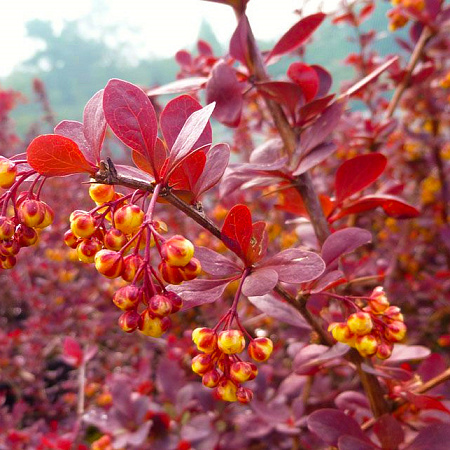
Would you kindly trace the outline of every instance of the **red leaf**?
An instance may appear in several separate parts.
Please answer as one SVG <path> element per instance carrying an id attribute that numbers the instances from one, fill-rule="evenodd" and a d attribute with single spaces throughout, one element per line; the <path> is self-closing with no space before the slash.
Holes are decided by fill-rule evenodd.
<path id="1" fill-rule="evenodd" d="M 70 337 L 65 337 L 63 344 L 63 358 L 66 363 L 75 367 L 79 367 L 81 365 L 83 358 L 83 352 L 81 347 L 79 343 L 74 339 Z"/>
<path id="2" fill-rule="evenodd" d="M 192 191 L 193 187 L 200 176 L 204 168 L 206 160 L 206 156 L 204 152 L 197 152 L 190 155 L 184 160 L 182 164 L 175 169 L 169 179 L 168 184 L 176 190 L 185 190 Z"/>
<path id="3" fill-rule="evenodd" d="M 294 83 L 282 81 L 271 81 L 267 82 L 259 82 L 255 84 L 259 92 L 265 97 L 273 100 L 282 105 L 286 106 L 292 118 L 295 118 L 295 114 L 297 110 L 304 102 L 304 96 L 301 88 Z"/>
<path id="4" fill-rule="evenodd" d="M 167 157 L 167 152 L 164 144 L 158 137 L 156 143 L 154 150 L 154 165 L 156 169 L 156 173 L 161 173 L 165 162 Z M 136 151 L 132 151 L 132 158 L 135 165 L 146 172 L 150 174 L 155 178 L 154 172 L 154 168 L 148 160 L 140 153 Z"/>
<path id="5" fill-rule="evenodd" d="M 368 4 L 362 8 L 359 14 L 359 23 L 361 23 L 371 15 L 375 8 L 375 4 L 374 3 L 370 3 Z"/>
<path id="6" fill-rule="evenodd" d="M 211 103 L 203 108 L 191 114 L 184 123 L 171 149 L 170 149 L 168 162 L 164 172 L 164 177 L 169 177 L 172 171 L 188 156 L 191 151 L 199 149 L 195 145 L 209 124 L 209 120 L 214 108 L 215 104 Z"/>
<path id="7" fill-rule="evenodd" d="M 242 294 L 248 297 L 251 296 L 261 296 L 270 293 L 277 283 L 278 281 L 278 274 L 275 270 L 268 268 L 259 268 L 253 272 L 245 278 L 242 288 Z"/>
<path id="8" fill-rule="evenodd" d="M 379 417 L 374 425 L 374 431 L 382 445 L 382 449 L 394 449 L 399 447 L 403 443 L 404 439 L 404 433 L 402 428 L 399 422 L 392 416 L 388 414 L 385 414 Z"/>
<path id="9" fill-rule="evenodd" d="M 32 141 L 27 149 L 27 159 L 30 166 L 35 170 L 42 175 L 50 177 L 55 176 L 63 176 L 78 173 L 86 172 L 92 174 L 96 172 L 97 168 L 92 164 L 90 164 L 79 149 L 76 143 L 70 139 L 56 134 L 40 135 Z"/>
<path id="10" fill-rule="evenodd" d="M 299 120 L 297 121 L 297 125 L 301 125 L 311 120 L 316 116 L 320 114 L 330 103 L 334 97 L 334 94 L 331 94 L 325 97 L 319 98 L 301 107 L 299 111 Z"/>
<path id="11" fill-rule="evenodd" d="M 265 255 L 267 251 L 268 241 L 268 235 L 266 229 L 267 224 L 263 221 L 257 221 L 252 226 L 252 237 L 248 248 L 246 257 L 248 262 L 255 263 L 261 260 Z"/>
<path id="12" fill-rule="evenodd" d="M 103 104 L 106 120 L 113 131 L 120 140 L 132 149 L 141 154 L 150 164 L 153 174 L 157 180 L 159 176 L 156 168 L 154 150 L 156 144 L 157 132 L 157 121 L 155 112 L 152 103 L 144 92 L 138 87 L 128 82 L 117 79 L 112 79 L 108 83 L 104 91 L 103 100 Z"/>
<path id="13" fill-rule="evenodd" d="M 197 49 L 200 55 L 202 56 L 209 57 L 213 56 L 213 51 L 211 45 L 207 42 L 201 39 L 197 41 Z"/>
<path id="14" fill-rule="evenodd" d="M 228 165 L 230 154 L 230 149 L 228 144 L 217 144 L 207 153 L 206 160 L 203 171 L 199 177 L 198 177 L 192 190 L 196 201 L 200 195 L 210 189 L 220 181 Z"/>
<path id="15" fill-rule="evenodd" d="M 435 423 L 422 429 L 415 438 L 404 450 L 447 450 L 450 439 L 450 428 L 448 423 Z"/>
<path id="16" fill-rule="evenodd" d="M 314 69 L 316 72 L 319 79 L 319 89 L 316 96 L 320 98 L 326 96 L 330 89 L 332 85 L 332 78 L 329 72 L 321 66 L 317 65 L 311 65 L 310 67 Z"/>
<path id="17" fill-rule="evenodd" d="M 383 72 L 394 63 L 398 60 L 398 56 L 394 56 L 387 61 L 357 83 L 350 88 L 344 93 L 340 97 L 351 96 L 355 94 L 362 88 L 374 80 Z"/>
<path id="18" fill-rule="evenodd" d="M 387 164 L 387 160 L 385 156 L 379 153 L 372 153 L 361 155 L 346 161 L 338 168 L 335 181 L 336 197 L 338 203 L 340 203 L 345 199 L 367 187 L 375 181 L 383 172 Z"/>
<path id="19" fill-rule="evenodd" d="M 159 87 L 154 88 L 147 91 L 147 96 L 155 96 L 169 94 L 174 94 L 197 91 L 202 88 L 206 83 L 208 79 L 207 77 L 193 77 L 191 78 L 181 79 L 164 85 Z"/>
<path id="20" fill-rule="evenodd" d="M 376 194 L 377 195 L 368 195 L 356 200 L 344 208 L 337 214 L 330 218 L 329 221 L 332 222 L 347 215 L 359 213 L 371 210 L 381 206 L 387 215 L 399 219 L 405 219 L 417 217 L 420 215 L 420 211 L 415 208 L 396 196 Z"/>
<path id="21" fill-rule="evenodd" d="M 280 38 L 266 58 L 266 64 L 270 64 L 271 62 L 275 62 L 275 58 L 293 51 L 305 42 L 320 25 L 326 16 L 322 13 L 318 13 L 306 17 L 302 19 L 294 25 Z"/>
<path id="22" fill-rule="evenodd" d="M 184 125 L 188 119 L 193 113 L 202 109 L 202 105 L 192 97 L 188 95 L 183 95 L 169 101 L 160 116 L 160 127 L 168 149 L 171 150 Z M 212 132 L 211 125 L 207 123 L 202 133 L 193 146 L 193 148 L 198 148 L 203 146 L 212 142 Z"/>
<path id="23" fill-rule="evenodd" d="M 237 80 L 235 70 L 223 61 L 220 61 L 213 67 L 210 78 L 206 86 L 206 103 L 216 102 L 216 107 L 213 116 L 220 122 L 230 127 L 237 127 L 240 121 L 243 101 L 242 98 L 241 86 Z"/>
<path id="24" fill-rule="evenodd" d="M 192 63 L 192 57 L 190 53 L 188 51 L 184 50 L 179 50 L 175 55 L 175 59 L 180 66 L 190 66 Z"/>
<path id="25" fill-rule="evenodd" d="M 83 118 L 83 129 L 85 138 L 88 144 L 90 153 L 94 162 L 97 164 L 100 162 L 100 154 L 106 131 L 106 124 L 105 115 L 103 109 L 103 94 L 104 90 L 100 90 L 89 100 L 84 109 Z"/>
<path id="26" fill-rule="evenodd" d="M 91 163 L 95 165 L 95 159 L 92 154 L 90 150 L 89 145 L 84 134 L 84 127 L 82 123 L 77 121 L 64 120 L 58 123 L 54 129 L 54 133 L 58 135 L 66 137 L 70 139 L 76 143 L 79 149 L 83 154 L 87 160 Z"/>
<path id="27" fill-rule="evenodd" d="M 290 65 L 288 69 L 287 74 L 292 81 L 299 85 L 307 102 L 311 101 L 315 97 L 318 92 L 319 88 L 319 78 L 317 72 L 310 66 L 304 63 L 300 62 L 295 62 Z"/>
<path id="28" fill-rule="evenodd" d="M 248 45 L 248 39 L 249 25 L 247 16 L 244 14 L 240 19 L 236 29 L 231 38 L 229 48 L 229 52 L 232 57 L 240 62 L 245 66 L 250 67 L 251 61 Z"/>
<path id="29" fill-rule="evenodd" d="M 246 257 L 253 231 L 251 215 L 249 208 L 244 205 L 235 205 L 228 213 L 225 219 L 221 232 L 223 242 L 227 247 L 243 259 Z"/>

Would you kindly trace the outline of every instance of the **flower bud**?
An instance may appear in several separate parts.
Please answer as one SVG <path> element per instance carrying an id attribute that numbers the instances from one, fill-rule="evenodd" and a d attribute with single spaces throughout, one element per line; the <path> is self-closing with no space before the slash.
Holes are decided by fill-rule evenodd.
<path id="1" fill-rule="evenodd" d="M 221 376 L 221 375 L 218 370 L 214 369 L 212 369 L 204 374 L 202 377 L 202 383 L 205 387 L 212 388 L 216 387 L 220 380 Z"/>
<path id="2" fill-rule="evenodd" d="M 127 236 L 121 231 L 112 227 L 105 235 L 103 239 L 104 244 L 106 248 L 110 250 L 119 251 L 128 241 Z"/>
<path id="3" fill-rule="evenodd" d="M 135 330 L 136 330 L 139 325 L 141 318 L 140 314 L 137 311 L 133 310 L 132 310 L 124 312 L 119 318 L 118 321 L 119 326 L 123 331 L 127 332 L 131 332 Z"/>
<path id="4" fill-rule="evenodd" d="M 202 268 L 201 269 L 201 264 L 199 260 L 195 258 L 192 258 L 186 266 L 180 267 L 184 281 L 188 281 L 192 280 L 196 278 L 200 275 Z"/>
<path id="5" fill-rule="evenodd" d="M 382 342 L 382 343 L 378 345 L 376 355 L 376 357 L 382 360 L 388 359 L 391 355 L 392 353 L 393 345 L 385 342 Z"/>
<path id="6" fill-rule="evenodd" d="M 270 356 L 273 350 L 273 342 L 269 338 L 263 337 L 258 337 L 260 338 L 253 339 L 250 343 L 248 347 L 247 351 L 249 355 L 254 361 L 259 362 L 263 362 L 267 360 Z"/>
<path id="7" fill-rule="evenodd" d="M 142 293 L 141 289 L 134 285 L 128 285 L 121 288 L 114 294 L 113 299 L 114 304 L 119 308 L 123 310 L 128 310 L 135 309 L 141 300 L 142 298 Z"/>
<path id="8" fill-rule="evenodd" d="M 172 266 L 178 267 L 182 267 L 187 265 L 192 258 L 194 254 L 194 246 L 189 240 L 184 237 L 180 235 L 175 235 L 166 241 L 161 247 L 161 256 L 165 261 Z"/>
<path id="9" fill-rule="evenodd" d="M 37 200 L 30 199 L 26 199 L 18 206 L 17 211 L 19 221 L 23 224 L 29 227 L 35 227 L 42 223 L 44 219 L 45 215 L 45 211 L 41 203 Z"/>
<path id="10" fill-rule="evenodd" d="M 210 355 L 204 354 L 199 354 L 192 359 L 192 365 L 191 363 L 192 371 L 195 373 L 201 376 L 202 376 L 208 372 L 213 368 L 213 362 Z"/>
<path id="11" fill-rule="evenodd" d="M 244 350 L 245 346 L 245 339 L 243 333 L 239 330 L 224 330 L 219 333 L 218 338 L 218 346 L 220 350 L 226 354 L 233 354 L 240 353 Z"/>
<path id="12" fill-rule="evenodd" d="M 388 318 L 395 321 L 399 321 L 403 322 L 404 318 L 400 308 L 396 306 L 391 306 L 385 310 L 384 315 Z"/>
<path id="13" fill-rule="evenodd" d="M 347 324 L 351 332 L 357 335 L 357 336 L 361 336 L 367 334 L 372 330 L 373 326 L 372 320 L 370 314 L 363 312 L 358 312 L 349 316 L 348 321 L 347 319 Z"/>
<path id="14" fill-rule="evenodd" d="M 165 291 L 164 295 L 169 298 L 172 304 L 171 314 L 173 314 L 179 311 L 182 307 L 183 303 L 182 299 L 179 295 L 172 291 Z"/>
<path id="15" fill-rule="evenodd" d="M 110 201 L 114 198 L 115 192 L 113 185 L 109 185 L 94 183 L 92 183 L 89 188 L 89 194 L 92 200 L 98 204 L 102 204 Z"/>
<path id="16" fill-rule="evenodd" d="M 94 261 L 95 261 L 95 266 L 98 272 L 108 278 L 116 278 L 120 276 L 123 268 L 123 258 L 121 254 L 117 252 L 110 250 L 104 249 L 96 253 Z"/>
<path id="17" fill-rule="evenodd" d="M 95 259 L 95 255 L 102 249 L 102 245 L 100 241 L 95 238 L 90 239 L 84 239 L 79 242 L 77 246 L 77 252 L 78 258 L 81 262 L 88 263 L 93 263 Z"/>
<path id="18" fill-rule="evenodd" d="M 377 352 L 378 342 L 375 336 L 369 334 L 365 334 L 367 335 L 359 336 L 356 340 L 356 348 L 360 354 L 364 357 L 373 356 Z"/>
<path id="19" fill-rule="evenodd" d="M 78 243 L 80 242 L 80 238 L 79 238 L 70 230 L 69 230 L 65 232 L 64 237 L 64 243 L 69 247 L 73 249 L 77 248 Z"/>
<path id="20" fill-rule="evenodd" d="M 114 215 L 114 219 L 115 227 L 119 230 L 126 234 L 131 234 L 139 228 L 142 224 L 144 220 L 144 213 L 141 208 L 136 205 L 125 205 L 115 211 Z"/>
<path id="21" fill-rule="evenodd" d="M 40 228 L 41 229 L 45 228 L 49 226 L 53 223 L 54 219 L 54 212 L 52 208 L 44 202 L 41 201 L 40 204 L 44 211 L 44 217 L 42 221 L 40 223 L 36 225 L 36 228 Z"/>
<path id="22" fill-rule="evenodd" d="M 14 256 L 18 254 L 21 248 L 20 244 L 19 243 L 16 239 L 0 242 L 0 255 L 3 256 Z"/>
<path id="23" fill-rule="evenodd" d="M 90 213 L 80 212 L 76 215 L 74 211 L 73 216 L 70 225 L 71 230 L 78 238 L 89 238 L 95 233 L 96 229 L 96 224 L 95 219 Z"/>
<path id="24" fill-rule="evenodd" d="M 148 303 L 148 308 L 151 313 L 156 316 L 160 317 L 164 317 L 170 314 L 172 309 L 172 303 L 170 299 L 164 295 L 157 294 L 151 297 Z"/>
<path id="25" fill-rule="evenodd" d="M 123 260 L 123 268 L 121 276 L 124 280 L 129 282 L 133 282 L 136 275 L 139 269 L 143 266 L 144 262 L 141 256 L 137 254 L 132 254 L 127 256 Z M 144 276 L 144 271 L 142 270 L 136 281 L 139 281 Z"/>
<path id="26" fill-rule="evenodd" d="M 230 376 L 233 381 L 238 384 L 243 383 L 249 380 L 253 374 L 252 368 L 249 363 L 241 361 L 237 361 L 232 364 L 230 368 Z"/>
<path id="27" fill-rule="evenodd" d="M 247 404 L 252 400 L 253 396 L 253 392 L 250 388 L 241 387 L 237 389 L 236 395 L 237 399 L 240 403 Z"/>
<path id="28" fill-rule="evenodd" d="M 337 341 L 343 343 L 347 343 L 353 336 L 353 335 L 350 330 L 346 323 L 331 323 L 328 328 L 328 331 L 331 331 L 333 338 Z"/>
<path id="29" fill-rule="evenodd" d="M 220 380 L 216 389 L 215 393 L 218 399 L 230 402 L 234 402 L 237 401 L 237 386 L 229 379 L 224 378 Z"/>
<path id="30" fill-rule="evenodd" d="M 380 314 L 384 312 L 390 305 L 388 300 L 385 294 L 383 287 L 379 286 L 374 289 L 372 293 L 369 301 L 369 305 L 372 311 L 376 313 L 376 314 Z"/>
<path id="31" fill-rule="evenodd" d="M 402 341 L 405 338 L 407 329 L 405 324 L 401 321 L 394 321 L 387 326 L 385 330 L 385 338 L 391 341 L 396 342 Z"/>
<path id="32" fill-rule="evenodd" d="M 0 188 L 7 189 L 14 184 L 17 173 L 17 169 L 16 164 L 12 161 L 0 155 Z"/>
<path id="33" fill-rule="evenodd" d="M 15 224 L 13 220 L 14 219 L 8 218 L 5 216 L 0 216 L 0 241 L 3 240 L 7 240 L 11 239 L 14 234 L 15 230 Z"/>
<path id="34" fill-rule="evenodd" d="M 20 224 L 16 230 L 15 237 L 21 247 L 28 247 L 34 245 L 38 239 L 38 235 L 35 229 L 22 224 Z"/>
<path id="35" fill-rule="evenodd" d="M 139 331 L 145 335 L 157 338 L 163 334 L 169 329 L 171 322 L 169 318 L 165 317 L 161 318 L 152 316 L 150 312 L 146 308 L 141 314 L 141 320 L 139 326 Z"/>
<path id="36" fill-rule="evenodd" d="M 16 264 L 17 261 L 15 257 L 13 256 L 0 256 L 0 268 L 3 269 L 7 270 L 13 268 Z"/>
<path id="37" fill-rule="evenodd" d="M 181 268 L 169 265 L 167 262 L 163 261 L 157 266 L 162 277 L 167 283 L 175 285 L 181 284 L 185 280 L 184 275 Z"/>
<path id="38" fill-rule="evenodd" d="M 199 350 L 205 353 L 213 353 L 217 348 L 217 342 L 218 338 L 217 333 L 213 330 L 209 328 L 206 328 L 196 328 L 192 333 L 192 339 L 195 344 Z"/>

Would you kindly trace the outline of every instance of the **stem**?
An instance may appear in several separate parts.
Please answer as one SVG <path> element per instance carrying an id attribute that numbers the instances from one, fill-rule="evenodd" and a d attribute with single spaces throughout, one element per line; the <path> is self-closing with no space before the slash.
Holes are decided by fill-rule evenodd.
<path id="1" fill-rule="evenodd" d="M 146 221 L 150 223 L 151 223 L 153 219 L 154 211 L 157 199 L 161 190 L 162 186 L 161 184 L 157 184 L 154 189 L 152 197 L 146 213 Z"/>
<path id="2" fill-rule="evenodd" d="M 413 71 L 420 59 L 425 46 L 428 41 L 433 35 L 432 31 L 427 25 L 423 29 L 418 41 L 417 42 L 410 59 L 406 68 L 406 73 L 399 85 L 397 87 L 386 111 L 386 120 L 392 117 L 397 106 L 404 92 L 408 86 L 410 81 L 411 77 Z"/>
<path id="3" fill-rule="evenodd" d="M 422 394 L 445 382 L 450 380 L 450 368 L 449 368 L 443 372 L 420 386 L 413 392 L 416 394 Z M 401 399 L 395 402 L 395 408 L 392 412 L 393 415 L 399 408 L 408 403 L 408 401 L 404 399 Z M 361 428 L 365 431 L 374 425 L 377 419 L 371 419 L 364 423 Z"/>

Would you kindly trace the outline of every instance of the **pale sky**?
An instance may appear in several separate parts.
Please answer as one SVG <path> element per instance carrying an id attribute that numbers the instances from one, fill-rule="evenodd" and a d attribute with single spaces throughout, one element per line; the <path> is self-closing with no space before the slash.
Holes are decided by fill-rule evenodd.
<path id="1" fill-rule="evenodd" d="M 37 42 L 26 37 L 25 22 L 34 19 L 50 20 L 58 30 L 65 21 L 87 16 L 94 7 L 99 11 L 102 3 L 107 5 L 108 10 L 105 16 L 105 23 L 120 23 L 140 33 L 128 33 L 118 38 L 123 41 L 132 40 L 133 47 L 140 57 L 153 55 L 160 56 L 170 56 L 182 48 L 188 48 L 194 44 L 198 36 L 199 27 L 202 19 L 207 20 L 212 26 L 220 42 L 227 42 L 234 30 L 236 22 L 232 9 L 225 5 L 197 0 L 74 0 L 70 1 L 58 0 L 0 0 L 0 77 L 8 75 L 17 64 L 33 55 L 38 46 Z M 340 0 L 250 0 L 247 12 L 256 37 L 262 39 L 276 39 L 298 20 L 298 15 L 294 14 L 294 9 L 300 9 L 306 2 L 309 13 L 320 3 L 324 3 L 329 8 L 333 8 Z"/>

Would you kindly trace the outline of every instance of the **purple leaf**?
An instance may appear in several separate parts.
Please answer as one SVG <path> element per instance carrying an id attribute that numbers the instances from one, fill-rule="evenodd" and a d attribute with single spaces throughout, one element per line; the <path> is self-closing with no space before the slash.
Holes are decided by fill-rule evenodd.
<path id="1" fill-rule="evenodd" d="M 230 56 L 242 63 L 245 66 L 249 67 L 249 62 L 251 61 L 248 46 L 248 35 L 249 25 L 247 17 L 244 13 L 239 20 L 237 27 L 230 40 L 229 50 Z"/>
<path id="2" fill-rule="evenodd" d="M 330 142 L 319 145 L 309 152 L 306 156 L 301 159 L 300 163 L 297 168 L 293 173 L 294 177 L 295 176 L 302 174 L 306 172 L 317 165 L 322 162 L 334 153 L 338 149 L 335 143 Z"/>
<path id="3" fill-rule="evenodd" d="M 396 344 L 389 359 L 384 361 L 385 365 L 395 364 L 406 361 L 413 360 L 423 359 L 427 357 L 431 354 L 431 350 L 423 346 L 417 345 L 411 345 L 411 346 L 400 344 Z"/>
<path id="4" fill-rule="evenodd" d="M 330 89 L 332 84 L 332 78 L 330 74 L 327 70 L 322 67 L 318 65 L 311 65 L 311 66 L 316 72 L 319 78 L 319 89 L 317 93 L 316 97 L 320 98 L 326 96 Z"/>
<path id="5" fill-rule="evenodd" d="M 275 286 L 278 281 L 278 275 L 276 271 L 272 269 L 262 268 L 256 270 L 245 278 L 242 288 L 242 293 L 246 296 L 261 296 L 269 293 Z"/>
<path id="6" fill-rule="evenodd" d="M 216 106 L 213 117 L 223 124 L 232 127 L 237 127 L 240 121 L 243 102 L 241 88 L 236 76 L 235 70 L 222 60 L 216 63 L 211 72 L 211 76 L 206 85 L 206 99 L 207 103 L 215 102 Z"/>
<path id="7" fill-rule="evenodd" d="M 394 56 L 386 62 L 373 71 L 368 75 L 361 80 L 350 88 L 344 93 L 339 97 L 342 98 L 348 96 L 354 95 L 356 93 L 362 88 L 374 80 L 383 72 L 390 66 L 398 60 L 398 56 Z"/>
<path id="8" fill-rule="evenodd" d="M 118 175 L 126 176 L 139 179 L 150 183 L 154 181 L 154 178 L 147 173 L 140 169 L 132 166 L 124 165 L 119 165 L 119 164 L 114 166 L 117 171 Z"/>
<path id="9" fill-rule="evenodd" d="M 304 347 L 296 354 L 293 365 L 295 372 L 300 375 L 303 374 L 309 374 L 315 366 L 321 365 L 323 363 L 342 356 L 349 351 L 349 347 L 342 344 L 341 345 L 337 344 L 330 348 L 324 345 L 311 344 Z"/>
<path id="10" fill-rule="evenodd" d="M 155 96 L 169 94 L 174 94 L 190 92 L 196 91 L 202 88 L 206 83 L 208 79 L 207 77 L 192 77 L 190 78 L 182 79 L 166 84 L 162 86 L 151 89 L 147 92 L 147 96 Z"/>
<path id="11" fill-rule="evenodd" d="M 223 278 L 229 277 L 242 273 L 243 268 L 238 265 L 234 262 L 228 259 L 224 256 L 206 247 L 195 247 L 195 256 L 200 262 L 202 266 L 203 271 L 211 275 L 215 276 L 219 276 Z"/>
<path id="12" fill-rule="evenodd" d="M 350 435 L 344 435 L 338 438 L 338 450 L 375 450 L 379 448 L 374 444 L 369 441 L 369 442 Z"/>
<path id="13" fill-rule="evenodd" d="M 106 121 L 103 109 L 103 96 L 104 90 L 102 89 L 95 94 L 88 102 L 84 108 L 83 119 L 84 135 L 89 147 L 90 153 L 92 158 L 97 165 L 100 161 L 100 154 L 106 131 Z"/>
<path id="14" fill-rule="evenodd" d="M 280 38 L 266 58 L 266 65 L 276 61 L 279 56 L 292 52 L 306 41 L 324 20 L 326 14 L 318 13 L 306 17 L 302 19 L 294 25 Z"/>
<path id="15" fill-rule="evenodd" d="M 383 449 L 395 449 L 399 447 L 403 443 L 404 439 L 404 433 L 402 428 L 400 424 L 393 416 L 388 414 L 385 414 L 378 418 L 375 424 L 373 429 L 379 440 Z"/>
<path id="16" fill-rule="evenodd" d="M 450 441 L 450 425 L 443 423 L 433 424 L 427 427 L 422 429 L 416 437 L 404 450 L 448 450 L 448 446 Z"/>
<path id="17" fill-rule="evenodd" d="M 279 138 L 274 138 L 265 142 L 253 150 L 248 161 L 253 164 L 263 164 L 267 166 L 271 164 L 275 161 L 281 160 L 283 157 L 282 151 L 283 147 L 283 141 Z"/>
<path id="18" fill-rule="evenodd" d="M 278 273 L 280 281 L 288 283 L 300 283 L 310 281 L 319 277 L 325 271 L 325 264 L 321 257 L 315 253 L 301 250 L 299 249 L 288 249 L 279 253 L 266 261 L 261 265 L 266 268 L 270 268 L 274 270 Z"/>
<path id="19" fill-rule="evenodd" d="M 343 255 L 351 252 L 362 245 L 371 242 L 372 236 L 370 232 L 360 228 L 351 227 L 337 231 L 327 238 L 322 247 L 322 257 L 328 267 L 329 266 Z"/>
<path id="20" fill-rule="evenodd" d="M 222 143 L 223 144 L 218 144 L 211 148 L 207 154 L 205 166 L 201 175 L 196 182 L 192 190 L 195 196 L 195 199 L 218 183 L 222 177 L 228 165 L 230 154 L 230 148 L 228 144 Z"/>
<path id="21" fill-rule="evenodd" d="M 171 149 L 169 155 L 169 161 L 166 173 L 166 176 L 189 154 L 207 126 L 214 107 L 214 102 L 201 109 L 191 114 L 184 124 Z"/>
<path id="22" fill-rule="evenodd" d="M 318 119 L 308 128 L 305 131 L 301 136 L 300 140 L 300 144 L 297 151 L 303 156 L 309 152 L 314 148 L 325 141 L 338 124 L 344 108 L 345 103 L 341 102 L 335 102 L 327 107 Z"/>
<path id="23" fill-rule="evenodd" d="M 146 94 L 138 87 L 130 83 L 117 79 L 112 79 L 108 83 L 104 91 L 103 98 L 103 105 L 106 121 L 118 138 L 128 146 L 145 157 L 153 169 L 153 174 L 158 178 L 153 152 L 156 144 L 157 132 L 157 121 L 155 112 L 152 104 Z"/>
<path id="24" fill-rule="evenodd" d="M 339 410 L 331 409 L 321 409 L 312 413 L 307 420 L 307 425 L 310 431 L 314 433 L 328 444 L 336 446 L 338 441 L 341 436 L 349 435 L 367 442 L 367 439 L 361 430 L 360 427 L 356 421 Z"/>
<path id="25" fill-rule="evenodd" d="M 288 304 L 277 299 L 273 296 L 269 294 L 265 294 L 267 295 L 255 297 L 249 297 L 249 301 L 257 308 L 264 313 L 280 321 L 299 328 L 308 329 L 310 328 L 304 319 L 296 309 Z"/>
<path id="26" fill-rule="evenodd" d="M 69 138 L 77 144 L 79 149 L 83 154 L 86 159 L 95 166 L 96 162 L 90 150 L 89 145 L 85 137 L 83 124 L 81 122 L 65 120 L 58 123 L 54 129 L 54 133 L 61 136 Z"/>
<path id="27" fill-rule="evenodd" d="M 188 119 L 193 113 L 202 109 L 202 105 L 195 99 L 188 95 L 182 95 L 168 102 L 160 117 L 160 127 L 166 144 L 169 150 L 172 148 L 184 125 Z M 211 143 L 212 141 L 212 131 L 211 126 L 208 122 L 201 135 L 192 147 L 195 149 Z"/>
<path id="28" fill-rule="evenodd" d="M 344 275 L 340 270 L 335 270 L 325 274 L 315 282 L 314 287 L 310 292 L 313 294 L 318 293 L 324 291 L 328 289 L 340 280 L 345 280 Z"/>
<path id="29" fill-rule="evenodd" d="M 220 298 L 229 282 L 233 281 L 233 279 L 207 280 L 203 280 L 195 279 L 178 286 L 170 285 L 170 290 L 180 295 L 183 300 L 183 305 L 182 310 L 186 310 L 199 305 L 216 302 Z"/>

